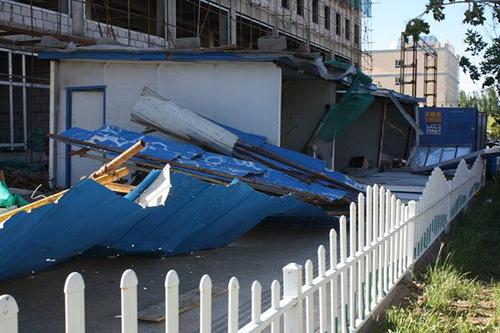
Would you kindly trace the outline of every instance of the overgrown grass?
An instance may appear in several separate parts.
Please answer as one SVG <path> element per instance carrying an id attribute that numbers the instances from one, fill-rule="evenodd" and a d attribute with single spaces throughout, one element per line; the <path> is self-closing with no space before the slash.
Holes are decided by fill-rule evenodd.
<path id="1" fill-rule="evenodd" d="M 481 333 L 500 332 L 500 179 L 485 189 L 473 206 L 461 218 L 448 243 L 443 245 L 438 261 L 413 282 L 411 294 L 406 305 L 390 308 L 377 331 L 397 333 Z"/>

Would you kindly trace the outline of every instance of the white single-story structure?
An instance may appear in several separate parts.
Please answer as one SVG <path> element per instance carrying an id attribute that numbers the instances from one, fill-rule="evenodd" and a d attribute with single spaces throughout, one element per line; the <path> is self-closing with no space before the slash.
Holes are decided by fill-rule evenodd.
<path id="1" fill-rule="evenodd" d="M 190 110 L 217 122 L 244 131 L 266 137 L 269 143 L 302 152 L 325 114 L 325 106 L 336 104 L 338 80 L 324 79 L 315 59 L 309 55 L 240 51 L 193 51 L 111 49 L 107 48 L 79 48 L 68 51 L 44 51 L 39 53 L 39 58 L 51 60 L 51 106 L 50 132 L 56 134 L 74 126 L 94 130 L 105 124 L 112 125 L 135 131 L 143 131 L 143 127 L 130 121 L 131 109 L 146 86 Z M 50 153 L 49 177 L 56 187 L 67 187 L 99 166 L 99 161 L 70 157 L 68 145 L 51 141 Z M 353 140 L 348 137 L 344 141 L 330 142 L 315 142 L 322 158 L 337 169 L 337 160 L 333 155 L 339 154 L 339 168 L 343 168 L 351 148 L 344 145 L 359 145 L 369 141 L 368 151 L 373 151 L 373 144 L 379 145 L 379 140 Z M 372 129 L 379 134 L 379 129 Z M 364 132 L 359 135 L 370 135 Z"/>
<path id="2" fill-rule="evenodd" d="M 51 110 L 50 133 L 57 133 L 74 126 L 93 130 L 105 124 L 110 124 L 134 131 L 142 131 L 143 127 L 130 121 L 130 114 L 133 106 L 145 86 L 197 113 L 213 120 L 240 130 L 263 136 L 272 144 L 293 146 L 293 142 L 300 141 L 296 137 L 312 131 L 324 112 L 324 105 L 335 103 L 335 82 L 323 80 L 316 71 L 312 61 L 304 59 L 311 66 L 304 66 L 287 54 L 273 54 L 257 52 L 185 52 L 147 51 L 79 49 L 74 51 L 40 52 L 38 57 L 51 60 Z M 68 186 L 97 166 L 96 162 L 84 160 L 77 157 L 68 158 L 66 145 L 52 142 L 50 146 L 50 177 L 57 187 Z M 296 123 L 289 121 L 292 116 Z"/>

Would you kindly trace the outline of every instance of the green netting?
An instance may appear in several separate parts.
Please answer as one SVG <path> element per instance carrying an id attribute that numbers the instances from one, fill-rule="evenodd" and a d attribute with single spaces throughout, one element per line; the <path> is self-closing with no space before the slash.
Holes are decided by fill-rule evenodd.
<path id="1" fill-rule="evenodd" d="M 367 76 L 363 74 L 360 70 L 357 70 L 357 74 L 353 76 L 352 84 L 345 94 L 336 105 L 332 107 L 326 115 L 320 131 L 320 136 L 323 140 L 330 141 L 339 135 L 365 112 L 374 100 L 374 98 L 369 91 L 361 86 L 361 84 L 371 84 L 372 80 Z M 343 70 L 349 69 L 350 65 L 337 61 L 331 61 L 327 63 Z"/>
<path id="2" fill-rule="evenodd" d="M 324 63 L 328 65 L 334 67 L 339 70 L 341 71 L 345 71 L 349 69 L 352 65 L 343 61 L 339 60 L 331 60 Z M 357 79 L 360 84 L 368 85 L 373 83 L 371 82 L 373 82 L 372 78 L 363 73 L 360 69 L 356 69 L 356 75 L 354 79 L 353 77 L 353 80 Z"/>
<path id="3" fill-rule="evenodd" d="M 370 17 L 371 17 L 372 11 L 372 0 L 346 0 L 347 4 L 350 6 L 360 10 L 365 16 Z"/>

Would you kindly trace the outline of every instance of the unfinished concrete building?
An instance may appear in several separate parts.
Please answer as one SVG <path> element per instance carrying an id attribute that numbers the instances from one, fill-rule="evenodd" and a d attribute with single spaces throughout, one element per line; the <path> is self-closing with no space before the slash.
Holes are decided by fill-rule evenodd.
<path id="1" fill-rule="evenodd" d="M 199 0 L 148 0 L 142 1 L 120 0 L 25 0 L 11 1 L 5 0 L 0 3 L 0 26 L 3 43 L 21 45 L 35 43 L 44 35 L 52 35 L 63 41 L 72 40 L 79 43 L 92 43 L 92 39 L 101 38 L 112 39 L 122 44 L 139 47 L 163 47 L 174 48 L 184 44 L 178 38 L 192 38 L 199 39 L 199 47 L 215 47 L 235 45 L 241 48 L 257 49 L 259 37 L 283 35 L 286 39 L 286 48 L 290 50 L 314 51 L 323 53 L 326 58 L 335 57 L 354 64 L 360 64 L 362 51 L 362 19 L 371 15 L 371 0 L 217 0 L 213 1 Z M 197 41 L 192 41 L 192 45 L 196 46 Z"/>

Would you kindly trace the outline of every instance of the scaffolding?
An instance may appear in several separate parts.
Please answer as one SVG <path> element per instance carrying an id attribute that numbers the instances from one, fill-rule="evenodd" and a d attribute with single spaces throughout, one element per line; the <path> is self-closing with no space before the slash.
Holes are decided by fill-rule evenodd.
<path id="1" fill-rule="evenodd" d="M 137 32 L 145 35 L 141 38 L 148 47 L 175 47 L 176 38 L 191 37 L 199 38 L 201 46 L 207 48 L 233 46 L 245 49 L 257 49 L 257 39 L 264 36 L 285 36 L 288 50 L 319 52 L 327 59 L 334 58 L 348 62 L 359 67 L 371 68 L 371 60 L 368 51 L 371 43 L 371 12 L 372 0 L 179 0 L 166 1 L 154 0 L 137 1 L 127 0 L 21 0 L 16 2 L 29 6 L 31 14 L 30 18 L 23 20 L 24 29 L 0 24 L 1 43 L 14 46 L 25 45 L 36 46 L 43 34 L 51 34 L 59 40 L 73 41 L 84 44 L 86 37 L 76 36 L 66 29 L 64 25 L 72 14 L 73 7 L 80 6 L 84 7 L 85 18 L 95 24 L 97 30 L 90 38 L 96 37 L 109 38 L 132 46 Z M 57 22 L 38 22 L 46 17 L 35 17 L 33 8 L 43 8 L 57 13 Z M 54 23 L 56 28 L 49 32 L 39 31 L 40 26 L 52 26 Z M 20 33 L 32 38 L 19 38 Z M 167 12 L 175 9 L 175 14 Z"/>
<path id="2" fill-rule="evenodd" d="M 433 51 L 425 51 L 424 56 L 424 97 L 426 100 L 426 106 L 436 107 L 437 103 L 437 88 L 438 80 L 437 82 L 438 63 L 438 59 L 437 52 Z M 429 98 L 431 102 L 429 104 Z"/>
<path id="3" fill-rule="evenodd" d="M 433 47 L 423 40 L 419 40 L 411 38 L 407 41 L 402 33 L 401 39 L 399 67 L 400 69 L 400 75 L 398 83 L 400 87 L 400 93 L 405 94 L 411 92 L 411 97 L 417 97 L 418 91 L 418 83 L 419 69 L 418 64 L 419 54 L 423 54 L 424 63 L 423 70 L 423 97 L 426 99 L 425 106 L 436 106 L 437 102 L 437 90 L 438 82 L 437 78 L 438 66 L 438 53 Z M 410 89 L 406 88 L 410 85 Z"/>

